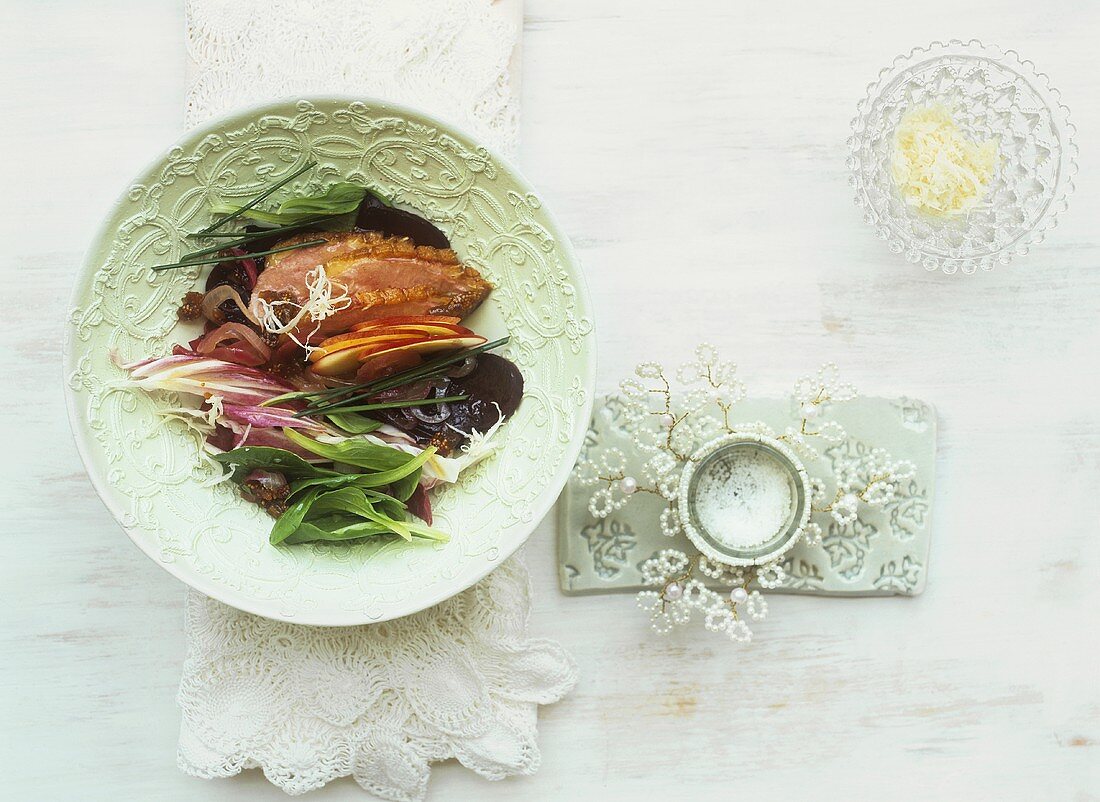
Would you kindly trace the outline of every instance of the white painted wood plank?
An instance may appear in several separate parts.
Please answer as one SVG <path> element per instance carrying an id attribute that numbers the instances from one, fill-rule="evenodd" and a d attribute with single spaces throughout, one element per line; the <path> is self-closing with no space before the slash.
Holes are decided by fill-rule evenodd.
<path id="1" fill-rule="evenodd" d="M 542 770 L 535 776 L 491 785 L 453 764 L 435 769 L 431 800 L 600 798 L 612 802 L 657 796 L 847 799 L 1100 800 L 1100 653 L 1092 634 L 1100 607 L 1100 426 L 1097 421 L 1100 285 L 1099 74 L 1094 53 L 1100 6 L 1068 0 L 1044 3 L 930 0 L 912 17 L 905 6 L 878 2 L 757 4 L 704 0 L 678 5 L 607 0 L 526 0 L 522 165 L 576 241 L 599 313 L 600 389 L 608 391 L 636 360 L 676 359 L 703 337 L 725 347 L 760 392 L 777 392 L 819 361 L 835 358 L 866 391 L 916 394 L 935 403 L 941 413 L 940 472 L 929 587 L 922 598 L 860 601 L 778 598 L 750 651 L 731 649 L 692 630 L 664 640 L 651 637 L 629 597 L 564 598 L 555 590 L 552 523 L 544 521 L 528 548 L 537 593 L 532 627 L 563 642 L 581 664 L 578 690 L 541 716 Z M 272 799 L 282 796 L 256 774 L 225 782 L 194 781 L 175 770 L 176 688 L 182 656 L 181 587 L 130 545 L 91 491 L 70 440 L 59 382 L 60 331 L 74 269 L 103 212 L 133 174 L 182 131 L 183 12 L 177 3 L 21 1 L 0 7 L 7 45 L 0 54 L 6 187 L 0 204 L 1 272 L 9 293 L 2 319 L 0 425 L 7 456 L 0 470 L 5 546 L 0 681 L 4 789 L 14 799 Z M 852 207 L 843 166 L 848 123 L 864 87 L 895 54 L 937 38 L 976 36 L 1019 50 L 1051 75 L 1073 111 L 1082 152 L 1078 190 L 1062 223 L 1032 256 L 1005 270 L 968 279 L 927 274 L 890 256 Z M 321 800 L 363 799 L 347 780 L 316 795 Z"/>

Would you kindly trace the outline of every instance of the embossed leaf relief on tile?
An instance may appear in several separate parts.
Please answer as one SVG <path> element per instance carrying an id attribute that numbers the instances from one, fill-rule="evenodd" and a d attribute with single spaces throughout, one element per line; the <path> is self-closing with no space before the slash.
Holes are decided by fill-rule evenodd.
<path id="1" fill-rule="evenodd" d="M 780 563 L 787 575 L 776 591 L 828 595 L 914 595 L 925 585 L 935 461 L 935 414 L 932 407 L 917 399 L 859 398 L 834 413 L 849 435 L 844 441 L 824 449 L 824 458 L 834 473 L 853 472 L 866 480 L 872 448 L 886 448 L 895 457 L 909 459 L 917 465 L 917 475 L 900 489 L 899 496 L 879 510 L 868 511 L 853 524 L 841 525 L 825 513 L 813 516 L 824 532 L 821 545 L 798 544 Z M 642 589 L 641 566 L 667 548 L 692 550 L 685 537 L 664 537 L 656 524 L 661 505 L 643 498 L 603 519 L 593 518 L 586 507 L 590 491 L 571 482 L 563 498 L 559 528 L 559 569 L 561 588 L 568 593 L 588 593 Z M 618 425 L 622 411 L 615 397 L 599 401 L 581 455 L 590 460 L 605 448 L 617 447 L 630 455 L 630 441 Z M 787 400 L 751 399 L 742 402 L 745 419 L 759 419 L 778 428 L 794 419 Z M 640 466 L 629 466 L 628 470 L 640 472 Z M 806 464 L 813 475 L 813 463 Z"/>

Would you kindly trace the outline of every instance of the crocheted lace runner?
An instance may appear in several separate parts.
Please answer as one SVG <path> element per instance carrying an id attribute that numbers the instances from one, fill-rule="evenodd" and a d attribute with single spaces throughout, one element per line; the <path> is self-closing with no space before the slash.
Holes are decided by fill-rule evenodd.
<path id="1" fill-rule="evenodd" d="M 202 778 L 227 777 L 259 766 L 270 781 L 290 793 L 302 793 L 349 774 L 365 789 L 390 801 L 423 799 L 433 761 L 454 758 L 489 780 L 535 772 L 539 759 L 536 737 L 537 706 L 559 700 L 577 680 L 573 660 L 556 643 L 528 637 L 529 577 L 521 558 L 516 556 L 476 586 L 431 609 L 396 621 L 354 628 L 321 628 L 287 624 L 247 614 L 189 590 L 186 608 L 188 648 L 179 695 L 182 719 L 177 763 L 183 771 Z M 518 0 L 191 0 L 187 3 L 189 70 L 187 121 L 189 127 L 235 107 L 298 94 L 361 94 L 417 105 L 455 122 L 508 155 L 515 152 L 518 134 L 515 56 L 522 14 Z"/>

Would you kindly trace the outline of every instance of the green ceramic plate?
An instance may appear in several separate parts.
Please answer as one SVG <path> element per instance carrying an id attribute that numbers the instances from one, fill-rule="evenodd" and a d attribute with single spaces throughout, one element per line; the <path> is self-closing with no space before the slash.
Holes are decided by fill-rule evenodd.
<path id="1" fill-rule="evenodd" d="M 112 210 L 91 247 L 76 284 L 65 347 L 68 408 L 78 447 L 97 492 L 135 543 L 168 571 L 202 592 L 241 609 L 282 620 L 321 625 L 350 625 L 391 619 L 426 608 L 474 584 L 520 546 L 554 502 L 577 456 L 591 412 L 595 356 L 590 306 L 582 276 L 570 246 L 537 195 L 515 169 L 464 134 L 420 112 L 386 103 L 346 98 L 315 98 L 283 102 L 237 113 L 195 130 L 139 176 Z M 369 545 L 271 547 L 266 540 L 272 520 L 225 484 L 212 484 L 216 472 L 199 460 L 199 441 L 181 425 L 161 420 L 155 399 L 127 387 L 110 354 L 129 360 L 167 353 L 173 343 L 193 337 L 174 320 L 178 299 L 200 282 L 199 271 L 153 274 L 149 266 L 178 259 L 186 250 L 184 235 L 208 222 L 210 201 L 248 198 L 311 159 L 320 162 L 306 183 L 296 179 L 295 191 L 317 190 L 337 180 L 358 181 L 436 222 L 449 236 L 460 257 L 486 275 L 496 289 L 471 319 L 473 328 L 488 337 L 511 335 L 505 354 L 522 369 L 527 387 L 519 411 L 500 431 L 502 447 L 494 457 L 466 473 L 460 484 L 434 492 L 436 525 L 452 534 L 450 544 L 436 545 L 385 539 Z"/>

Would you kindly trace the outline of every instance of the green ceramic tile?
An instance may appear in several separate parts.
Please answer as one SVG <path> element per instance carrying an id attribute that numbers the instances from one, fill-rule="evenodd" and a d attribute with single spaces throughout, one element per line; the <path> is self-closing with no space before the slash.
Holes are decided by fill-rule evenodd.
<path id="1" fill-rule="evenodd" d="M 798 544 L 783 563 L 789 578 L 777 592 L 851 596 L 917 595 L 923 591 L 927 576 L 935 466 L 936 420 L 934 407 L 922 401 L 906 398 L 890 399 L 868 397 L 830 406 L 830 416 L 846 428 L 848 439 L 823 449 L 821 459 L 804 461 L 809 475 L 827 479 L 832 493 L 832 462 L 876 448 L 885 448 L 894 459 L 910 459 L 917 471 L 897 499 L 881 509 L 861 507 L 859 521 L 841 528 L 828 514 L 814 514 L 824 533 L 821 545 Z M 664 502 L 648 494 L 637 498 L 605 519 L 595 519 L 586 508 L 592 488 L 581 487 L 571 478 L 559 504 L 558 554 L 560 586 L 566 595 L 641 590 L 640 564 L 664 547 L 695 552 L 683 534 L 671 539 L 662 534 L 657 521 Z M 598 400 L 584 448 L 587 455 L 598 455 L 602 448 L 618 447 L 628 456 L 628 473 L 640 474 L 641 466 L 629 438 L 616 423 L 622 409 L 614 398 Z M 799 422 L 789 399 L 747 399 L 737 404 L 739 420 L 760 420 L 779 430 Z"/>

